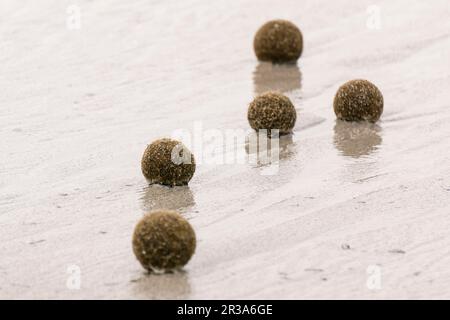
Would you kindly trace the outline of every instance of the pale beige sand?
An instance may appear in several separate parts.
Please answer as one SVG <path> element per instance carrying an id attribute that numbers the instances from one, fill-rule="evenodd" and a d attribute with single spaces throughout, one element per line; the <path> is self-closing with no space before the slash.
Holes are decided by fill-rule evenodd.
<path id="1" fill-rule="evenodd" d="M 374 298 L 450 298 L 450 22 L 449 0 L 421 1 L 267 1 L 126 1 L 120 0 L 78 1 L 82 15 L 82 29 L 74 31 L 66 29 L 67 7 L 73 2 L 53 0 L 19 2 L 4 0 L 0 4 L 1 49 L 0 54 L 0 298 Z M 246 110 L 255 93 L 271 88 L 285 91 L 296 106 L 299 116 L 292 142 L 284 149 L 278 175 L 261 176 L 263 168 L 253 165 L 199 165 L 189 187 L 172 190 L 148 187 L 140 171 L 140 158 L 147 144 L 180 128 L 192 130 L 197 120 L 207 128 L 247 129 Z M 198 251 L 183 273 L 159 276 L 146 276 L 131 251 L 131 235 L 135 224 L 146 210 L 162 206 L 180 210 L 197 231 Z M 252 49 L 253 34 L 262 23 L 271 18 L 288 18 L 300 26 L 305 38 L 305 49 L 298 66 L 278 68 L 256 62 Z M 385 112 L 376 126 L 336 123 L 332 107 L 333 95 L 342 83 L 353 78 L 366 78 L 376 84 L 385 96 Z M 381 8 L 381 30 L 366 28 L 368 6 L 375 3 Z M 68 288 L 68 266 L 80 266 L 81 284 L 79 291 Z M 372 265 L 381 267 L 380 289 L 372 290 L 366 285 Z"/>

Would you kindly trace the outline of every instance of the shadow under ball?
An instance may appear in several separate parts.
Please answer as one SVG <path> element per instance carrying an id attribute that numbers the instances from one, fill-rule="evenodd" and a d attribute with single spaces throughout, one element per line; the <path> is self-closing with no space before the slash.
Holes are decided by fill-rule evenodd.
<path id="1" fill-rule="evenodd" d="M 248 110 L 248 120 L 251 127 L 257 131 L 264 129 L 270 134 L 272 129 L 278 129 L 280 135 L 291 133 L 296 121 L 297 114 L 294 106 L 288 97 L 278 92 L 267 92 L 256 97 L 250 104 Z"/>
<path id="2" fill-rule="evenodd" d="M 257 32 L 254 38 L 254 50 L 258 59 L 262 61 L 269 61 L 277 63 L 294 62 L 300 57 L 303 49 L 303 37 L 301 32 L 297 26 L 291 22 L 286 20 L 273 20 L 264 24 Z"/>
<path id="3" fill-rule="evenodd" d="M 196 167 L 194 157 L 188 149 L 180 142 L 175 140 L 165 138 L 154 141 L 146 148 L 141 161 L 141 166 L 142 172 L 150 184 L 158 184 L 170 186 L 187 185 L 193 176 Z"/>
<path id="4" fill-rule="evenodd" d="M 338 119 L 348 121 L 365 121 L 374 122 L 378 121 L 382 114 L 384 105 L 382 93 L 380 91 L 375 85 L 368 81 L 358 79 L 349 81 L 342 85 L 338 90 L 335 96 L 333 105 L 335 113 Z"/>
<path id="5" fill-rule="evenodd" d="M 135 227 L 132 242 L 134 254 L 143 267 L 151 272 L 165 272 L 179 269 L 188 263 L 195 251 L 196 245 L 196 238 L 195 233 L 188 221 L 175 211 L 167 210 L 157 210 L 149 213 L 142 218 Z"/>

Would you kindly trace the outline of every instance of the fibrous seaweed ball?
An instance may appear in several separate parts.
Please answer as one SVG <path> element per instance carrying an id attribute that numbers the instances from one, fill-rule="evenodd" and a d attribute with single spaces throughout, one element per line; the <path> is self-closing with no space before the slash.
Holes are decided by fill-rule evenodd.
<path id="1" fill-rule="evenodd" d="M 134 253 L 138 260 L 145 269 L 152 272 L 166 272 L 181 268 L 191 259 L 196 247 L 196 240 L 195 233 L 188 221 L 175 211 L 165 210 L 157 210 L 149 213 L 142 218 L 136 226 L 134 231 L 132 243 Z"/>
<path id="2" fill-rule="evenodd" d="M 257 32 L 254 38 L 254 50 L 258 59 L 262 61 L 271 61 L 276 63 L 291 62 L 295 62 L 301 55 L 303 48 L 303 39 L 302 34 L 298 27 L 291 22 L 284 20 L 273 20 L 264 24 Z"/>
<path id="3" fill-rule="evenodd" d="M 376 122 L 380 117 L 383 111 L 383 97 L 379 89 L 372 83 L 366 80 L 358 80 L 349 81 L 342 85 L 338 90 L 335 96 L 333 105 L 335 113 L 338 119 L 349 121 L 363 121 Z"/>
<path id="4" fill-rule="evenodd" d="M 181 142 L 175 140 L 164 138 L 155 141 L 148 146 L 145 151 L 142 158 L 141 165 L 142 173 L 148 180 L 152 184 L 156 183 L 169 186 L 182 185 L 187 185 L 194 173 L 196 168 L 194 156 L 191 153 Z"/>
<path id="5" fill-rule="evenodd" d="M 258 96 L 250 103 L 248 111 L 248 120 L 251 127 L 257 131 L 264 129 L 269 133 L 274 129 L 278 129 L 280 135 L 291 133 L 296 121 L 296 117 L 297 117 L 295 108 L 289 98 L 282 94 L 277 92 L 267 92 Z"/>

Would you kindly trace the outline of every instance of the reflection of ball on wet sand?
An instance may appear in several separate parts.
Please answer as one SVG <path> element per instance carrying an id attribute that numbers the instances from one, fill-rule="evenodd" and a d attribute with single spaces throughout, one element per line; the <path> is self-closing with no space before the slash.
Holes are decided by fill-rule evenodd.
<path id="1" fill-rule="evenodd" d="M 183 271 L 179 272 L 167 273 L 163 276 L 159 275 L 152 276 L 144 275 L 140 277 L 132 280 L 132 289 L 135 296 L 144 299 L 187 299 L 191 292 L 191 285 L 190 285 L 188 273 Z"/>
<path id="2" fill-rule="evenodd" d="M 294 62 L 300 57 L 303 49 L 303 39 L 302 34 L 298 27 L 290 21 L 282 20 L 273 20 L 264 24 L 257 32 L 254 38 L 254 50 L 257 57 L 261 61 L 284 62 Z"/>
<path id="3" fill-rule="evenodd" d="M 267 92 L 255 98 L 250 104 L 248 110 L 248 120 L 251 127 L 257 131 L 264 129 L 268 130 L 268 134 L 273 129 L 279 130 L 279 135 L 291 133 L 296 121 L 297 114 L 294 106 L 288 97 L 278 92 Z"/>
<path id="4" fill-rule="evenodd" d="M 169 271 L 180 268 L 187 264 L 194 252 L 196 247 L 196 240 L 195 233 L 188 221 L 175 211 L 165 210 L 157 210 L 151 212 L 143 217 L 139 222 L 135 228 L 132 241 L 134 253 L 138 260 L 145 269 L 156 272 Z"/>
<path id="5" fill-rule="evenodd" d="M 194 157 L 186 147 L 181 142 L 167 138 L 157 140 L 152 143 L 146 148 L 141 161 L 141 166 L 143 174 L 149 181 L 151 184 L 156 183 L 169 186 L 180 185 L 187 185 L 191 179 L 195 171 L 195 161 Z"/>
<path id="6" fill-rule="evenodd" d="M 366 80 L 351 80 L 341 86 L 336 93 L 333 104 L 335 113 L 338 119 L 349 121 L 362 121 L 366 120 L 372 122 L 376 122 L 380 117 L 383 111 L 383 97 L 379 89 L 372 83 Z"/>

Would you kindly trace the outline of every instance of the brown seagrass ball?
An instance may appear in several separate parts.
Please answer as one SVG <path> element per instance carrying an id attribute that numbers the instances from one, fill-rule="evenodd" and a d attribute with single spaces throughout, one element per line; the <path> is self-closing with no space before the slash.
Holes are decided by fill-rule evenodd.
<path id="1" fill-rule="evenodd" d="M 196 245 L 196 237 L 193 229 L 188 221 L 175 211 L 165 210 L 163 209 L 150 212 L 139 221 L 135 228 L 132 241 L 133 251 L 140 264 L 146 269 L 151 272 L 169 272 L 181 268 L 188 263 L 195 251 Z"/>
<path id="2" fill-rule="evenodd" d="M 255 35 L 253 44 L 255 53 L 258 59 L 262 61 L 269 61 L 277 63 L 294 62 L 300 57 L 303 49 L 303 37 L 301 32 L 297 26 L 291 22 L 286 20 L 273 20 L 266 23 L 262 26 L 260 28 Z"/>
<path id="3" fill-rule="evenodd" d="M 342 85 L 338 90 L 335 96 L 333 105 L 335 113 L 338 119 L 349 121 L 363 121 L 376 122 L 380 118 L 383 111 L 383 96 L 379 89 L 369 81 L 357 79 L 349 81 Z"/>
<path id="4" fill-rule="evenodd" d="M 146 148 L 141 161 L 141 167 L 143 175 L 146 177 L 150 184 L 158 184 L 171 186 L 182 185 L 187 185 L 191 179 L 195 171 L 196 166 L 194 157 L 188 149 L 179 141 L 165 138 L 154 141 Z"/>
<path id="5" fill-rule="evenodd" d="M 251 127 L 257 131 L 266 129 L 268 133 L 275 129 L 279 130 L 280 135 L 291 133 L 296 121 L 297 114 L 294 106 L 288 97 L 278 92 L 267 92 L 256 97 L 250 104 L 248 110 L 248 120 Z"/>

